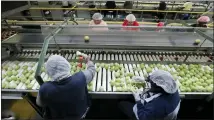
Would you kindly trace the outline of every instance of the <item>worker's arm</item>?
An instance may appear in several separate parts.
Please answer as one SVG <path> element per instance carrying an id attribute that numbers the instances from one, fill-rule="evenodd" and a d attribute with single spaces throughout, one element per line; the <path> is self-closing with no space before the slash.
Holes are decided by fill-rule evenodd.
<path id="1" fill-rule="evenodd" d="M 156 115 L 157 118 L 157 115 L 155 113 L 155 109 L 159 109 L 160 108 L 155 108 L 155 106 L 154 106 L 149 103 L 146 104 L 148 105 L 144 105 L 140 102 L 142 101 L 138 101 L 136 102 L 137 104 L 137 113 L 139 120 L 154 120 Z"/>
<path id="2" fill-rule="evenodd" d="M 154 113 L 153 109 L 155 108 L 151 108 L 153 107 L 146 105 L 148 106 L 144 106 L 141 102 L 142 101 L 138 101 L 136 102 L 137 104 L 137 111 L 138 109 L 137 113 L 139 120 L 150 120 L 154 119 L 153 116 L 155 116 Z"/>
<path id="3" fill-rule="evenodd" d="M 108 31 L 109 30 L 108 27 L 104 27 L 106 28 L 102 29 Z M 106 22 L 104 22 L 104 26 L 108 26 Z"/>
<path id="4" fill-rule="evenodd" d="M 89 23 L 89 26 L 93 26 L 94 24 L 93 20 L 92 19 Z"/>
<path id="5" fill-rule="evenodd" d="M 87 63 L 87 70 L 83 71 L 84 76 L 85 74 L 86 82 L 89 83 L 93 80 L 94 75 L 96 71 L 95 66 L 93 62 L 89 60 Z"/>
<path id="6" fill-rule="evenodd" d="M 39 93 L 40 92 L 38 92 L 36 100 L 36 104 L 41 107 L 45 106 L 44 105 L 41 100 Z"/>

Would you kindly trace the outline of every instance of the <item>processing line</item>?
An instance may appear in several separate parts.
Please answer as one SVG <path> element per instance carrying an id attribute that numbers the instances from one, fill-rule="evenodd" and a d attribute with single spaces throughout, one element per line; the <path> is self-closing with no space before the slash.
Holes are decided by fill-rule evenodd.
<path id="1" fill-rule="evenodd" d="M 18 33 L 6 39 L 2 43 L 2 49 L 7 56 L 2 59 L 2 82 L 3 86 L 2 93 L 3 99 L 21 99 L 22 93 L 28 93 L 37 94 L 40 85 L 35 78 L 35 72 L 39 63 L 38 58 L 41 58 L 44 49 L 41 50 L 43 44 L 48 38 L 48 34 L 56 28 L 60 28 L 56 34 L 52 34 L 53 39 L 49 43 L 46 51 L 44 55 L 44 62 L 49 56 L 57 54 L 63 56 L 71 63 L 71 75 L 87 68 L 84 62 L 79 61 L 80 57 L 77 57 L 76 52 L 79 51 L 83 52 L 89 55 L 94 62 L 96 67 L 96 72 L 92 82 L 88 86 L 91 96 L 96 98 L 113 98 L 124 97 L 126 98 L 131 96 L 131 91 L 143 87 L 150 87 L 145 83 L 137 83 L 132 81 L 132 76 L 142 76 L 145 80 L 149 73 L 158 69 L 162 69 L 170 72 L 179 85 L 181 97 L 193 99 L 196 98 L 202 98 L 210 95 L 213 91 L 212 87 L 213 85 L 213 66 L 212 64 L 214 56 L 212 51 L 213 47 L 213 40 L 207 40 L 206 35 L 202 36 L 203 32 L 199 34 L 192 28 L 170 28 L 164 27 L 162 31 L 157 31 L 153 27 L 143 28 L 137 32 L 127 31 L 123 31 L 117 26 L 110 26 L 108 31 L 101 31 L 99 32 L 91 30 L 88 26 L 73 26 L 65 25 L 61 26 L 45 25 L 41 27 L 41 33 Z M 46 73 L 43 64 L 41 67 L 41 77 L 45 82 L 51 80 Z M 90 38 L 89 42 L 84 41 L 84 35 L 88 35 Z M 197 45 L 193 44 L 196 39 L 200 39 L 202 41 Z M 197 81 L 195 85 L 193 81 Z"/>

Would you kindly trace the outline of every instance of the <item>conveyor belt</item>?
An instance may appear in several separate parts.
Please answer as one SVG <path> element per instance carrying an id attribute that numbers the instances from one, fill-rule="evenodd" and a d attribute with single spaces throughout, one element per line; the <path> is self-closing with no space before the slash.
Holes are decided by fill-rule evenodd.
<path id="1" fill-rule="evenodd" d="M 72 45 L 72 44 L 79 45 L 83 45 L 88 46 L 93 45 L 100 46 L 104 45 L 117 46 L 117 45 L 122 46 L 156 46 L 165 47 L 163 46 L 172 47 L 191 47 L 195 48 L 198 46 L 193 45 L 194 41 L 198 39 L 204 40 L 204 38 L 195 33 L 181 33 L 177 32 L 169 34 L 167 34 L 156 32 L 157 33 L 151 32 L 145 32 L 141 34 L 141 36 L 133 34 L 134 35 L 124 35 L 126 34 L 120 35 L 112 35 L 111 33 L 103 35 L 105 34 L 100 33 L 100 35 L 90 35 L 90 42 L 86 44 L 84 40 L 84 35 L 72 35 L 74 36 L 66 35 L 57 35 L 55 38 L 58 44 L 63 45 L 61 44 Z M 9 39 L 2 42 L 3 43 L 12 44 L 16 43 L 23 44 L 43 44 L 44 36 L 40 34 L 17 34 L 17 35 Z M 213 47 L 213 43 L 207 40 L 204 43 L 201 47 L 208 47 L 212 48 Z M 54 40 L 50 41 L 50 44 L 55 44 Z M 67 33 L 64 34 L 68 34 L 68 31 Z M 100 32 L 96 33 L 99 34 L 99 33 Z"/>
<path id="2" fill-rule="evenodd" d="M 106 51 L 84 50 L 83 52 L 87 54 L 91 57 L 92 60 L 109 62 L 126 61 L 138 62 L 147 61 L 156 62 L 160 61 L 177 62 L 183 62 L 186 58 L 186 62 L 212 62 L 213 60 L 212 54 L 198 53 L 178 52 L 142 52 L 138 51 L 133 52 L 129 51 Z M 30 59 L 34 58 L 35 59 L 39 58 L 40 52 L 42 51 L 38 50 L 32 50 L 26 49 L 21 52 L 17 54 L 14 54 L 14 55 L 10 57 L 14 59 L 20 59 L 18 58 L 25 59 Z M 76 51 L 72 50 L 48 50 L 45 57 L 47 58 L 52 55 L 56 54 L 64 56 L 67 60 L 76 60 Z"/>
<path id="3" fill-rule="evenodd" d="M 149 73 L 147 69 L 148 68 L 152 66 L 148 64 L 145 64 L 145 67 L 142 69 L 137 70 L 139 69 L 137 68 L 141 68 L 141 64 L 118 64 L 118 65 L 122 67 L 119 69 L 123 70 L 124 68 L 124 72 L 121 78 L 121 75 L 120 77 L 116 76 L 116 72 L 118 72 L 116 69 L 112 70 L 111 68 L 110 70 L 111 64 L 108 64 L 108 67 L 102 67 L 102 63 L 97 63 L 95 64 L 97 71 L 91 83 L 92 89 L 91 87 L 90 91 L 113 92 L 121 92 L 132 91 L 128 89 L 123 90 L 122 88 L 125 87 L 127 87 L 128 83 L 127 82 L 127 75 L 125 74 L 133 74 L 129 77 L 136 76 L 140 76 L 145 79 L 146 79 L 146 75 L 147 77 Z M 39 89 L 39 85 L 34 78 L 31 79 L 26 77 L 28 81 L 29 80 L 30 80 L 29 83 L 25 83 L 27 82 L 22 80 L 23 79 L 25 78 L 21 77 L 22 78 L 20 81 L 22 82 L 18 82 L 16 88 L 14 89 L 21 90 L 31 89 L 34 90 Z M 28 66 L 28 71 L 35 71 L 37 64 L 36 62 L 22 62 L 18 63 L 20 67 Z M 162 69 L 166 69 L 166 70 L 174 73 L 176 71 L 174 67 L 170 67 L 170 65 L 164 64 L 163 64 L 158 67 L 157 69 L 158 66 L 152 69 L 152 71 L 154 71 L 161 68 Z M 17 62 L 11 61 L 6 61 L 2 63 L 3 68 L 5 66 L 13 66 L 17 65 Z M 49 81 L 50 79 L 47 74 L 43 71 L 41 74 L 41 78 L 42 77 L 44 81 Z M 26 71 L 23 69 L 19 69 L 17 74 L 14 76 L 23 76 L 22 75 L 26 76 L 26 74 L 22 72 Z M 110 82 L 114 81 L 118 81 L 119 78 L 120 83 L 119 85 L 111 86 Z M 4 81 L 8 81 L 7 78 L 8 77 L 4 77 L 2 81 L 4 84 Z M 3 69 L 2 74 L 3 76 L 8 72 L 4 70 Z M 27 87 L 26 84 L 29 85 L 31 85 L 31 87 Z M 208 66 L 205 67 L 210 69 L 212 69 Z M 11 82 L 17 82 L 12 80 Z M 70 70 L 74 69 L 72 65 L 72 69 Z M 180 78 L 176 78 L 174 79 L 178 79 Z M 117 63 L 115 63 L 116 66 Z M 132 80 L 129 78 L 128 78 L 128 79 Z M 73 63 L 76 64 L 78 63 Z M 204 67 L 206 66 L 201 66 Z M 101 89 L 102 86 L 102 91 Z"/>

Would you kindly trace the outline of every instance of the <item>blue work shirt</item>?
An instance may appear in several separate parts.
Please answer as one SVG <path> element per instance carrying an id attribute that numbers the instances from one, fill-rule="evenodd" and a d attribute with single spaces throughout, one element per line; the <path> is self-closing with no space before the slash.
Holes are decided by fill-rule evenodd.
<path id="1" fill-rule="evenodd" d="M 87 84 L 85 76 L 82 71 L 77 73 L 69 77 L 59 81 L 53 81 L 44 83 L 40 88 L 39 92 L 40 98 L 43 104 L 45 105 L 44 108 L 46 108 L 45 118 L 50 119 L 70 119 L 74 120 L 75 119 L 79 119 L 83 116 L 87 109 L 90 105 L 90 100 L 88 95 Z"/>
<path id="2" fill-rule="evenodd" d="M 143 105 L 141 101 L 137 101 L 137 113 L 139 120 L 162 120 L 166 117 L 176 109 L 180 102 L 180 97 L 178 91 L 177 91 L 173 94 L 169 94 L 165 93 L 158 97 L 148 102 L 144 101 L 144 103 Z"/>

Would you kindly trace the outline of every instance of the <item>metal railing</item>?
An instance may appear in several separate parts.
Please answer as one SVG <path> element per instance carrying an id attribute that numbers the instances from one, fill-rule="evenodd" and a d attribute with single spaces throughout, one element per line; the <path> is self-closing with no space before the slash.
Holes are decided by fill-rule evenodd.
<path id="1" fill-rule="evenodd" d="M 39 59 L 35 75 L 35 78 L 39 84 L 40 85 L 42 85 L 44 82 L 40 74 L 41 74 L 41 70 L 42 66 L 44 63 L 46 53 L 48 48 L 49 42 L 50 41 L 53 39 L 54 39 L 55 35 L 60 32 L 63 28 L 62 26 L 65 26 L 63 25 L 68 24 L 68 22 L 70 19 L 71 18 L 67 19 L 62 23 L 62 24 L 57 27 L 50 33 L 49 34 L 45 39 L 43 44 Z"/>
<path id="2" fill-rule="evenodd" d="M 95 11 L 93 10 L 102 11 L 126 11 L 141 12 L 154 12 L 169 13 L 182 13 L 197 14 L 201 14 L 205 12 L 199 12 L 183 11 L 175 11 L 159 10 L 145 10 L 129 9 L 108 9 L 92 8 L 56 8 L 40 7 L 33 7 L 29 9 L 32 10 L 76 10 L 91 11 Z M 213 14 L 214 12 L 208 12 L 208 14 Z"/>

